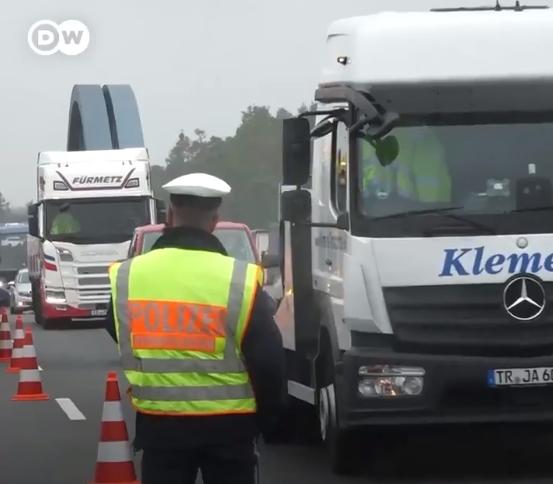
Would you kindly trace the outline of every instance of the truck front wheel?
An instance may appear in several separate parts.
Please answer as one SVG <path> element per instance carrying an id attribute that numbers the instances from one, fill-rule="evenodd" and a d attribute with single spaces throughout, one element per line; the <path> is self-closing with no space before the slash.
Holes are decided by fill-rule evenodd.
<path id="1" fill-rule="evenodd" d="M 348 475 L 356 471 L 357 455 L 358 450 L 353 444 L 353 435 L 349 432 L 340 428 L 337 406 L 337 399 L 335 393 L 335 382 L 334 367 L 331 355 L 325 354 L 320 383 L 318 391 L 318 412 L 320 428 L 320 436 L 327 448 L 330 459 L 331 468 L 334 473 L 340 475 Z"/>
<path id="2" fill-rule="evenodd" d="M 32 282 L 32 305 L 35 318 L 35 322 L 40 326 L 46 329 L 48 325 L 48 321 L 43 315 L 42 311 L 42 307 L 41 286 L 40 281 Z"/>

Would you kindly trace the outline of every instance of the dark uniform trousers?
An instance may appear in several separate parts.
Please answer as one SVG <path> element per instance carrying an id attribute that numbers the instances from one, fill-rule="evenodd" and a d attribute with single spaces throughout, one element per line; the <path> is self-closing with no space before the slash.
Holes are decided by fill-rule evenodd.
<path id="1" fill-rule="evenodd" d="M 249 443 L 206 446 L 184 450 L 159 449 L 147 448 L 143 449 L 142 466 L 142 484 L 196 484 L 196 479 L 199 471 L 201 471 L 203 484 L 256 484 L 257 456 L 254 441 Z"/>

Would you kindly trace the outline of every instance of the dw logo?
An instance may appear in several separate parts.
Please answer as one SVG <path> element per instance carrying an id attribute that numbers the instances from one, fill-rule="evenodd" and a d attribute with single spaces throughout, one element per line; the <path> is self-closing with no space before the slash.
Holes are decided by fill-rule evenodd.
<path id="1" fill-rule="evenodd" d="M 30 28 L 28 32 L 28 43 L 31 49 L 39 55 L 47 56 L 60 52 L 66 55 L 74 56 L 82 53 L 87 49 L 90 42 L 90 33 L 88 27 L 80 21 L 76 20 L 67 20 L 59 24 L 49 20 L 41 20 L 34 23 Z"/>

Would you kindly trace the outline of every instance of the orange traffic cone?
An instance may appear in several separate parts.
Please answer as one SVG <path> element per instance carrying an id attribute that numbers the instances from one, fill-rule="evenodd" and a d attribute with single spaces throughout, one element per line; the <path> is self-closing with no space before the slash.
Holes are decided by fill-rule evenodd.
<path id="1" fill-rule="evenodd" d="M 27 327 L 25 333 L 24 346 L 22 350 L 22 356 L 19 361 L 20 365 L 19 383 L 17 393 L 12 398 L 12 400 L 19 401 L 25 401 L 48 400 L 49 397 L 43 390 L 36 354 L 33 342 L 31 329 Z"/>
<path id="2" fill-rule="evenodd" d="M 126 425 L 123 417 L 121 401 L 116 372 L 109 372 L 107 376 L 105 399 L 103 408 L 100 439 L 98 447 L 98 454 L 94 480 L 89 484 L 140 484 L 136 477 Z"/>
<path id="3" fill-rule="evenodd" d="M 0 363 L 11 360 L 13 343 L 9 324 L 7 315 L 2 307 L 3 311 L 1 316 L 0 329 Z"/>
<path id="4" fill-rule="evenodd" d="M 22 352 L 24 344 L 25 334 L 23 328 L 23 319 L 19 316 L 16 320 L 16 327 L 15 334 L 13 342 L 13 348 L 9 366 L 6 371 L 10 373 L 16 373 L 21 369 L 20 362 L 22 356 Z"/>

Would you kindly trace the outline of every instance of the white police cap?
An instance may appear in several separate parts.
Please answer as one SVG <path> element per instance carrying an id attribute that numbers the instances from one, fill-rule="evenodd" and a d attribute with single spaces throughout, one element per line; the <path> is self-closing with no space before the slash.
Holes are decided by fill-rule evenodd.
<path id="1" fill-rule="evenodd" d="M 163 186 L 170 194 L 181 195 L 188 195 L 200 197 L 222 197 L 230 193 L 231 188 L 224 180 L 208 174 L 202 173 L 191 173 L 174 179 Z"/>

